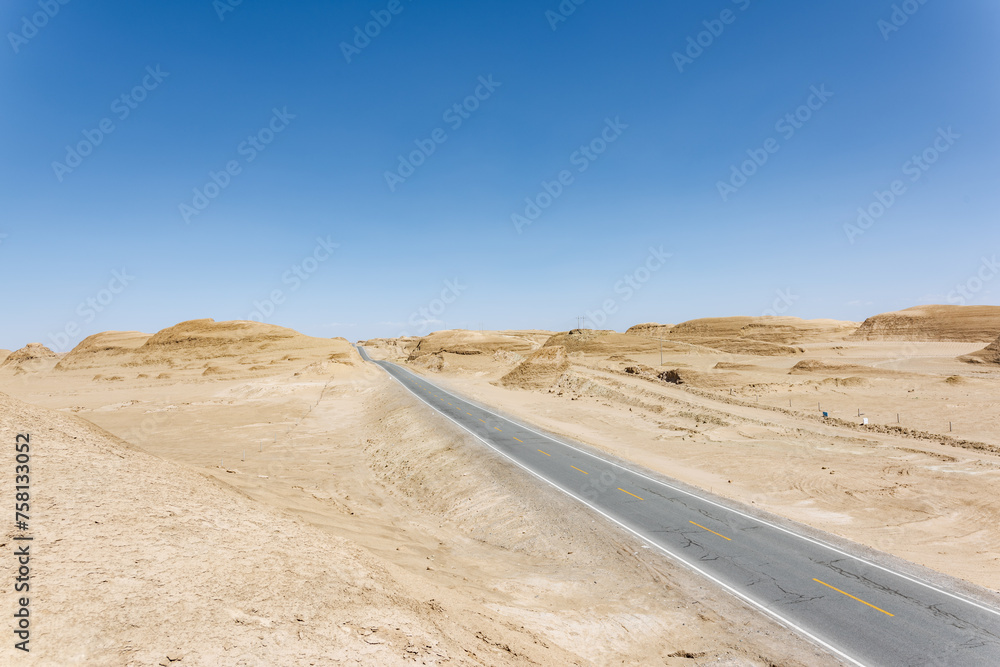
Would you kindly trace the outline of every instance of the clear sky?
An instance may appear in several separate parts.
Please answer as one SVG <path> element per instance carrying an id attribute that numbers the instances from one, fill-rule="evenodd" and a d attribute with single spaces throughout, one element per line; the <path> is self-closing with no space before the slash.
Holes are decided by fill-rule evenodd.
<path id="1" fill-rule="evenodd" d="M 809 2 L 746 0 L 612 2 L 608 0 L 346 1 L 178 0 L 160 3 L 10 0 L 0 5 L 0 127 L 0 299 L 0 346 L 13 349 L 35 340 L 63 352 L 90 333 L 107 330 L 155 331 L 190 318 L 260 319 L 318 336 L 372 337 L 458 327 L 570 329 L 588 315 L 588 326 L 620 329 L 643 321 L 675 322 L 707 316 L 775 314 L 854 319 L 923 303 L 999 304 L 1000 198 L 1000 5 L 991 0 Z"/>

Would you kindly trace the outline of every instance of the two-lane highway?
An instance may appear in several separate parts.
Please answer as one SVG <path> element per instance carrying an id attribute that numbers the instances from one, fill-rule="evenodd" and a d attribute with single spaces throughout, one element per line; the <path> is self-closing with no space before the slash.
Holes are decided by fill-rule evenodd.
<path id="1" fill-rule="evenodd" d="M 1000 666 L 1000 611 L 800 533 L 792 527 L 778 525 L 721 504 L 646 473 L 612 462 L 564 439 L 556 439 L 453 394 L 390 362 L 375 361 L 403 386 L 492 449 L 546 483 L 556 487 L 658 549 L 854 665 L 922 665 Z M 364 360 L 372 361 L 362 348 L 357 347 Z"/>

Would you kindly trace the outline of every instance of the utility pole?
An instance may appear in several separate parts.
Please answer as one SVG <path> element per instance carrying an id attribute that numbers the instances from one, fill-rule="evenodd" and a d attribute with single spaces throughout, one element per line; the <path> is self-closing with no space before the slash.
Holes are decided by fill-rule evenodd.
<path id="1" fill-rule="evenodd" d="M 581 330 L 584 328 L 584 324 L 586 320 L 586 316 L 578 316 L 577 318 L 578 322 L 578 326 L 577 328 Z"/>

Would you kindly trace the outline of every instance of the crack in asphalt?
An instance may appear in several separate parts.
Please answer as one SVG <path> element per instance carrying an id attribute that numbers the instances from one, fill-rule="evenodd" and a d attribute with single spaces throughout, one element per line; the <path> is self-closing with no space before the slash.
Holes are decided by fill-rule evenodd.
<path id="1" fill-rule="evenodd" d="M 929 605 L 913 597 L 875 581 L 865 576 L 836 565 L 844 559 L 839 559 L 829 563 L 828 567 L 833 571 L 846 578 L 855 580 L 864 586 L 884 593 L 925 609 L 930 610 L 933 616 L 944 621 L 953 627 L 964 630 L 974 630 L 993 639 L 995 641 L 986 643 L 1000 644 L 1000 636 L 995 629 L 991 629 L 979 624 L 960 618 L 953 613 L 940 607 L 951 602 L 942 602 Z"/>

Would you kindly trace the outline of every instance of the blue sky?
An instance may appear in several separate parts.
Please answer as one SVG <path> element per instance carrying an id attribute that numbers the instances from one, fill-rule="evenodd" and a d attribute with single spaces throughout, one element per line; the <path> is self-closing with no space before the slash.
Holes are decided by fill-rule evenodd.
<path id="1" fill-rule="evenodd" d="M 0 347 L 15 348 L 36 340 L 63 352 L 90 333 L 107 330 L 156 330 L 192 318 L 259 319 L 315 335 L 360 338 L 459 327 L 569 329 L 585 314 L 592 325 L 622 330 L 637 322 L 762 313 L 853 319 L 922 303 L 999 304 L 993 257 L 1000 249 L 1000 137 L 998 76 L 1000 6 L 986 0 L 893 3 L 852 0 L 816 3 L 714 0 L 664 3 L 554 0 L 273 2 L 192 0 L 158 3 L 11 0 L 0 7 L 0 75 L 5 101 L 0 110 L 0 274 L 2 281 Z M 858 226 L 859 208 L 876 214 Z"/>

